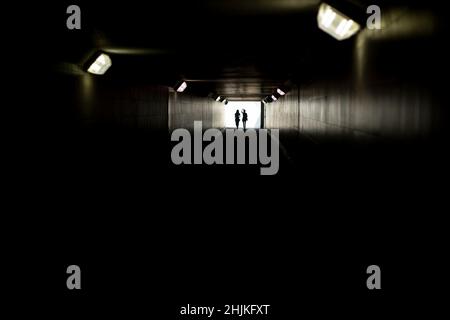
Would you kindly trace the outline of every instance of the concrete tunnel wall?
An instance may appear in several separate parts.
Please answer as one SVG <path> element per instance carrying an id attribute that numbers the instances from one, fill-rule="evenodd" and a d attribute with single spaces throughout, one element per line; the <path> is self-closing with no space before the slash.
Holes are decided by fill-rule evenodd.
<path id="1" fill-rule="evenodd" d="M 177 128 L 193 128 L 194 121 L 202 121 L 204 128 L 223 127 L 224 115 L 224 108 L 222 103 L 217 102 L 210 98 L 194 96 L 187 93 L 178 93 L 169 87 L 147 84 L 139 82 L 135 83 L 99 77 L 84 73 L 76 75 L 58 75 L 53 79 L 53 83 L 58 89 L 49 101 L 50 113 L 59 120 L 52 122 L 56 125 L 60 125 L 65 128 L 75 126 L 80 128 L 109 129 L 124 129 L 147 130 L 164 134 Z"/>
<path id="2" fill-rule="evenodd" d="M 431 134 L 432 128 L 439 128 L 440 109 L 437 97 L 440 93 L 438 80 L 433 74 L 437 66 L 439 51 L 433 40 L 436 24 L 428 12 L 408 12 L 400 17 L 396 11 L 384 13 L 382 30 L 364 30 L 353 39 L 353 51 L 349 67 L 337 77 L 313 77 L 309 83 L 294 86 L 286 96 L 273 103 L 265 105 L 265 120 L 267 128 L 280 128 L 283 133 L 298 134 L 319 143 L 330 138 L 351 141 L 373 141 L 419 139 L 425 138 Z M 333 52 L 328 57 L 333 60 Z M 333 61 L 335 65 L 341 61 Z"/>
<path id="3" fill-rule="evenodd" d="M 119 79 L 107 76 L 99 77 L 82 72 L 76 73 L 54 73 L 50 79 L 44 79 L 47 88 L 51 88 L 51 95 L 44 91 L 37 92 L 33 99 L 46 102 L 41 106 L 34 106 L 33 129 L 34 133 L 29 142 L 36 154 L 48 154 L 51 161 L 42 160 L 41 167 L 50 170 L 70 170 L 64 179 L 93 179 L 97 181 L 114 181 L 127 177 L 152 175 L 154 168 L 165 168 L 170 161 L 170 131 L 177 128 L 192 128 L 194 120 L 203 121 L 203 128 L 216 127 L 223 127 L 223 105 L 207 97 L 196 97 L 186 93 L 176 93 L 168 87 L 148 84 L 144 81 Z"/>
<path id="4" fill-rule="evenodd" d="M 223 103 L 217 102 L 210 98 L 200 97 L 184 94 L 180 94 L 169 88 L 169 103 L 168 108 L 169 120 L 169 131 L 171 131 L 180 128 L 192 129 L 194 125 L 194 121 L 202 121 L 203 128 L 222 128 L 224 125 L 225 109 Z"/>

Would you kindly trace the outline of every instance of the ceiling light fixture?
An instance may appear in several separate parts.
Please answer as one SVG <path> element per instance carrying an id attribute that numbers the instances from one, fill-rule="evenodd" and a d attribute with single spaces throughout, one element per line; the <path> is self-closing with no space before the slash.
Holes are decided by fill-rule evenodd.
<path id="1" fill-rule="evenodd" d="M 285 92 L 279 88 L 277 88 L 277 93 L 281 95 L 282 96 L 283 96 L 287 93 Z"/>
<path id="2" fill-rule="evenodd" d="M 337 10 L 326 3 L 322 3 L 320 6 L 317 18 L 319 28 L 325 32 L 332 36 L 336 39 L 340 41 L 351 37 L 360 30 L 360 25 L 356 22 Z"/>
<path id="3" fill-rule="evenodd" d="M 175 88 L 176 91 L 180 93 L 185 91 L 187 87 L 187 83 L 185 81 L 181 81 Z"/>
<path id="4" fill-rule="evenodd" d="M 100 53 L 95 60 L 89 67 L 87 71 L 90 73 L 98 75 L 102 75 L 111 67 L 112 63 L 111 59 L 108 55 L 104 53 Z"/>

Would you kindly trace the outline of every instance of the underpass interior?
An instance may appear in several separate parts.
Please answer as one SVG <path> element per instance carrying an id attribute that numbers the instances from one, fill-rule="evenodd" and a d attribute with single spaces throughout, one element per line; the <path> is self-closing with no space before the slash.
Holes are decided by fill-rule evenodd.
<path id="1" fill-rule="evenodd" d="M 225 301 L 232 291 L 236 297 L 295 299 L 283 292 L 287 282 L 309 296 L 303 300 L 310 311 L 322 308 L 315 299 L 322 293 L 339 314 L 349 311 L 331 296 L 356 283 L 352 272 L 373 260 L 381 261 L 393 275 L 418 255 L 423 271 L 430 267 L 422 257 L 432 257 L 442 232 L 434 232 L 430 239 L 417 238 L 439 212 L 445 190 L 438 186 L 448 177 L 446 147 L 446 83 L 438 76 L 445 73 L 449 53 L 445 43 L 445 12 L 437 1 L 377 1 L 381 9 L 381 30 L 369 30 L 362 22 L 360 31 L 341 42 L 319 28 L 317 18 L 320 0 L 242 1 L 232 0 L 200 1 L 103 2 L 81 2 L 82 30 L 68 30 L 65 24 L 67 3 L 42 5 L 46 13 L 36 38 L 32 33 L 14 41 L 26 41 L 28 48 L 45 48 L 32 58 L 38 62 L 21 82 L 28 91 L 13 94 L 30 107 L 30 122 L 18 117 L 12 125 L 27 127 L 26 158 L 35 157 L 23 174 L 31 191 L 30 200 L 49 214 L 32 221 L 50 231 L 39 242 L 45 256 L 62 263 L 71 260 L 70 252 L 91 268 L 91 275 L 99 275 L 103 261 L 119 264 L 130 280 L 117 286 L 132 293 L 136 282 L 160 289 L 162 298 L 174 295 L 180 300 L 207 300 L 208 293 Z M 279 129 L 280 165 L 276 176 L 261 176 L 259 165 L 174 165 L 171 160 L 171 132 L 182 127 L 192 133 L 195 121 L 201 121 L 203 130 L 227 128 L 226 108 L 241 109 L 239 102 L 259 102 L 261 129 Z M 391 292 L 375 299 L 383 311 L 392 306 L 395 295 L 410 285 L 405 277 L 390 286 Z M 113 63 L 104 75 L 87 73 L 87 64 L 100 53 L 107 54 Z M 102 292 L 113 301 L 121 301 L 105 277 L 90 287 L 91 296 Z M 155 280 L 139 279 L 132 264 L 171 276 Z M 354 21 L 368 16 L 365 10 L 373 1 L 351 1 Z M 341 299 L 357 300 L 361 307 L 369 307 L 371 300 L 350 290 L 343 292 Z M 65 242 L 72 250 L 61 254 L 54 239 Z M 209 282 L 219 268 L 229 271 L 214 280 L 220 291 Z M 333 278 L 326 266 L 335 264 L 342 277 Z M 280 317 L 294 312 L 292 304 L 279 312 Z M 55 222 L 66 227 L 64 232 L 47 226 Z M 224 252 L 234 252 L 235 258 L 222 260 Z M 146 260 L 149 251 L 158 263 Z M 343 1 L 327 1 L 338 8 Z M 83 240 L 70 236 L 82 232 Z M 320 275 L 305 280 L 304 274 Z M 177 92 L 183 81 L 187 88 Z"/>
<path id="2" fill-rule="evenodd" d="M 280 129 L 283 149 L 295 168 L 302 154 L 315 155 L 303 151 L 301 144 L 323 145 L 332 142 L 349 145 L 366 144 L 409 144 L 439 138 L 442 128 L 442 100 L 443 84 L 435 75 L 444 60 L 446 51 L 440 38 L 443 20 L 436 8 L 420 4 L 382 3 L 382 30 L 363 29 L 350 39 L 338 41 L 317 27 L 318 1 L 282 1 L 277 5 L 270 1 L 257 1 L 252 5 L 239 5 L 223 1 L 198 1 L 194 6 L 176 3 L 177 10 L 170 10 L 169 4 L 155 3 L 150 12 L 157 12 L 158 18 L 147 18 L 148 10 L 136 4 L 132 6 L 87 4 L 83 14 L 84 28 L 73 33 L 63 25 L 55 30 L 52 20 L 48 21 L 48 28 L 52 28 L 43 42 L 50 48 L 42 59 L 46 74 L 52 69 L 47 85 L 53 87 L 51 96 L 37 86 L 36 95 L 47 101 L 46 127 L 53 132 L 53 127 L 75 136 L 90 131 L 98 131 L 100 136 L 107 137 L 105 129 L 121 135 L 149 132 L 147 137 L 162 145 L 167 143 L 166 135 L 178 128 L 192 129 L 195 121 L 202 121 L 204 128 L 224 128 L 224 101 L 271 101 L 262 105 L 263 127 Z M 87 60 L 99 52 L 109 54 L 113 65 L 104 76 L 91 75 L 84 68 Z M 166 162 L 166 154 L 148 152 L 150 158 Z M 176 92 L 175 87 L 182 80 L 188 85 L 183 93 Z M 285 97 L 277 94 L 278 87 L 286 91 Z M 123 22 L 118 25 L 116 16 L 120 11 Z M 365 8 L 368 4 L 361 0 L 358 8 Z M 279 96 L 277 102 L 270 99 L 273 94 Z M 208 25 L 210 33 L 201 32 Z M 86 145 L 92 144 L 90 133 Z"/>

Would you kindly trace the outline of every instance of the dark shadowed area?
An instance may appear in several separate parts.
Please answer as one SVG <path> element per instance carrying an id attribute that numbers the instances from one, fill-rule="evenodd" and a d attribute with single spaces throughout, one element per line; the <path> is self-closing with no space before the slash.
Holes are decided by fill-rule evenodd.
<path id="1" fill-rule="evenodd" d="M 338 41 L 317 27 L 318 0 L 251 0 L 131 1 L 58 1 L 5 7 L 6 34 L 3 41 L 8 58 L 3 58 L 8 101 L 4 106 L 4 127 L 6 131 L 8 198 L 13 204 L 8 211 L 19 250 L 12 250 L 20 266 L 10 265 L 26 276 L 28 267 L 38 260 L 40 275 L 31 289 L 24 277 L 15 278 L 18 297 L 36 294 L 48 302 L 31 304 L 52 318 L 106 317 L 180 319 L 177 309 L 184 304 L 273 304 L 272 319 L 284 319 L 314 314 L 316 318 L 344 317 L 354 319 L 421 314 L 431 319 L 424 295 L 438 303 L 443 299 L 434 288 L 441 283 L 446 232 L 442 232 L 448 181 L 447 96 L 448 52 L 445 7 L 438 1 L 328 1 L 333 6 L 350 9 L 353 20 L 365 22 L 367 5 L 379 4 L 382 16 L 382 30 L 363 28 L 350 39 Z M 225 129 L 225 106 L 217 97 L 231 101 L 261 101 L 261 128 L 280 130 L 279 174 L 261 177 L 259 165 L 173 165 L 171 133 L 180 127 L 192 131 L 195 121 L 202 121 L 203 129 Z M 65 286 L 65 266 L 77 262 L 83 270 L 85 286 L 81 292 L 68 292 Z M 383 271 L 383 292 L 368 292 L 365 285 L 367 265 L 378 264 Z M 108 54 L 113 64 L 103 76 L 87 73 L 87 63 L 100 52 Z M 82 30 L 68 30 L 66 8 L 73 3 L 81 7 Z M 280 88 L 287 93 L 276 100 L 263 102 Z M 180 80 L 188 83 L 185 92 L 175 92 Z"/>

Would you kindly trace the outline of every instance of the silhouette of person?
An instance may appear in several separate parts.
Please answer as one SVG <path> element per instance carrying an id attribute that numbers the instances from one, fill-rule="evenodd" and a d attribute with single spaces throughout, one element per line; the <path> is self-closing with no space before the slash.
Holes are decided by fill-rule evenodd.
<path id="1" fill-rule="evenodd" d="M 235 119 L 236 127 L 238 130 L 239 126 L 240 118 L 240 114 L 239 110 L 236 110 L 235 115 Z"/>
<path id="2" fill-rule="evenodd" d="M 243 126 L 245 132 L 246 129 L 246 123 L 248 119 L 248 114 L 247 114 L 245 109 L 243 109 L 242 112 L 243 117 L 242 118 Z"/>

